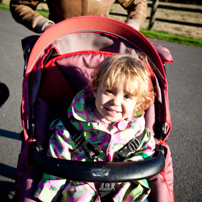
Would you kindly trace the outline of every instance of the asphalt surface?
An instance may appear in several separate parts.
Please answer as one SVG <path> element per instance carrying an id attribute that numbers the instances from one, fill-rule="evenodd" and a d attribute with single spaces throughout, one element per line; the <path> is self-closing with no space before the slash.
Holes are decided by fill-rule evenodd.
<path id="1" fill-rule="evenodd" d="M 172 54 L 175 62 L 167 65 L 167 76 L 169 88 L 169 96 L 172 124 L 172 130 L 167 142 L 171 149 L 173 161 L 174 173 L 174 180 L 175 198 L 176 202 L 197 202 L 202 201 L 202 169 L 202 160 L 201 162 L 202 152 L 201 148 L 202 138 L 201 116 L 202 110 L 202 48 L 183 45 L 163 41 L 151 40 L 166 46 Z M 28 30 L 14 21 L 9 11 L 0 10 L 0 17 L 1 21 L 0 26 L 0 81 L 4 83 L 8 86 L 10 93 L 8 100 L 0 109 L 0 197 L 0 201 L 5 202 L 9 201 L 14 194 L 17 159 L 20 152 L 21 143 L 19 134 L 22 129 L 21 123 L 20 112 L 23 74 L 23 55 L 21 47 L 21 39 L 34 33 Z"/>

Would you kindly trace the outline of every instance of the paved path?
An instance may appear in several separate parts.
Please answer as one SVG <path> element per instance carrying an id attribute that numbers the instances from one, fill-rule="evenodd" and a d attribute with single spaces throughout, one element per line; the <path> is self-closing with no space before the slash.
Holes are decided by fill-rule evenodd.
<path id="1" fill-rule="evenodd" d="M 175 182 L 175 194 L 176 202 L 200 202 L 202 197 L 201 192 L 202 188 L 201 183 L 202 177 L 201 170 L 202 166 L 201 155 L 201 139 L 202 129 L 201 125 L 202 101 L 202 48 L 199 48 L 161 41 L 153 40 L 167 47 L 172 53 L 175 63 L 167 65 L 167 75 L 169 87 L 169 96 L 172 121 L 173 127 L 168 142 L 170 146 L 173 158 Z M 6 83 L 10 91 L 10 97 L 0 110 L 0 194 L 2 202 L 7 202 L 14 195 L 14 187 L 16 167 L 18 155 L 20 151 L 20 142 L 19 133 L 22 129 L 21 125 L 20 112 L 23 71 L 23 59 L 20 40 L 25 37 L 34 34 L 14 21 L 8 11 L 0 10 L 0 40 L 1 44 L 0 49 L 0 81 Z"/>

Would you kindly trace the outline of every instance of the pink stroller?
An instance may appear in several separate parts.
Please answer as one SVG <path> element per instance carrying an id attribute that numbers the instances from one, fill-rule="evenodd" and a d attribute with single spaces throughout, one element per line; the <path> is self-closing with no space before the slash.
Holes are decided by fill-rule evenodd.
<path id="1" fill-rule="evenodd" d="M 174 201 L 172 160 L 169 147 L 165 142 L 171 130 L 171 123 L 168 96 L 168 86 L 164 66 L 165 62 L 173 62 L 172 57 L 167 49 L 157 44 L 151 43 L 139 32 L 124 23 L 107 18 L 99 17 L 88 16 L 69 19 L 59 23 L 50 28 L 40 36 L 33 36 L 25 38 L 22 42 L 25 55 L 25 68 L 23 84 L 22 109 L 22 123 L 23 127 L 22 138 L 22 151 L 19 157 L 17 171 L 15 201 L 34 202 L 33 195 L 42 173 L 46 173 L 71 180 L 108 183 L 134 181 L 140 179 L 148 179 L 151 190 L 149 197 L 149 201 L 162 202 L 169 202 Z M 49 125 L 56 117 L 61 117 L 71 102 L 75 94 L 87 86 L 91 78 L 91 74 L 97 65 L 105 58 L 115 53 L 136 55 L 136 50 L 147 56 L 153 72 L 152 81 L 156 95 L 155 103 L 145 112 L 146 126 L 154 132 L 156 141 L 156 153 L 153 159 L 144 161 L 121 163 L 123 162 L 85 162 L 71 161 L 59 159 L 53 159 L 43 154 L 47 148 L 50 136 L 49 131 Z M 103 189 L 110 191 L 109 187 Z"/>

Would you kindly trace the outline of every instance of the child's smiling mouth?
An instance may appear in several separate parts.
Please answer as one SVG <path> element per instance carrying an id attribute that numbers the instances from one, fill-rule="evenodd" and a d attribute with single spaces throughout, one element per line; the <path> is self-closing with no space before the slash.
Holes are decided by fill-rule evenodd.
<path id="1" fill-rule="evenodd" d="M 116 113 L 121 113 L 121 111 L 109 108 L 105 108 L 109 113 L 118 114 Z"/>

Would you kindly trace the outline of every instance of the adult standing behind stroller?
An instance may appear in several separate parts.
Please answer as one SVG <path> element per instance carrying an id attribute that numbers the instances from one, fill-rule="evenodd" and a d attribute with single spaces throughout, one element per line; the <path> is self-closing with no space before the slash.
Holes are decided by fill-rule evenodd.
<path id="1" fill-rule="evenodd" d="M 35 11 L 39 3 L 40 3 L 44 0 L 10 0 L 10 10 L 14 19 L 19 23 L 23 25 L 29 29 L 37 33 L 41 33 L 45 31 L 49 27 L 56 23 L 69 18 L 79 16 L 84 16 L 88 15 L 97 16 L 109 17 L 109 11 L 111 6 L 116 0 L 76 0 L 72 1 L 68 0 L 59 0 L 55 1 L 47 0 L 47 2 L 49 9 L 49 19 L 42 16 Z M 147 0 L 118 0 L 118 3 L 128 12 L 128 16 L 125 22 L 130 25 L 135 29 L 139 30 L 143 23 L 146 17 L 147 4 Z"/>

